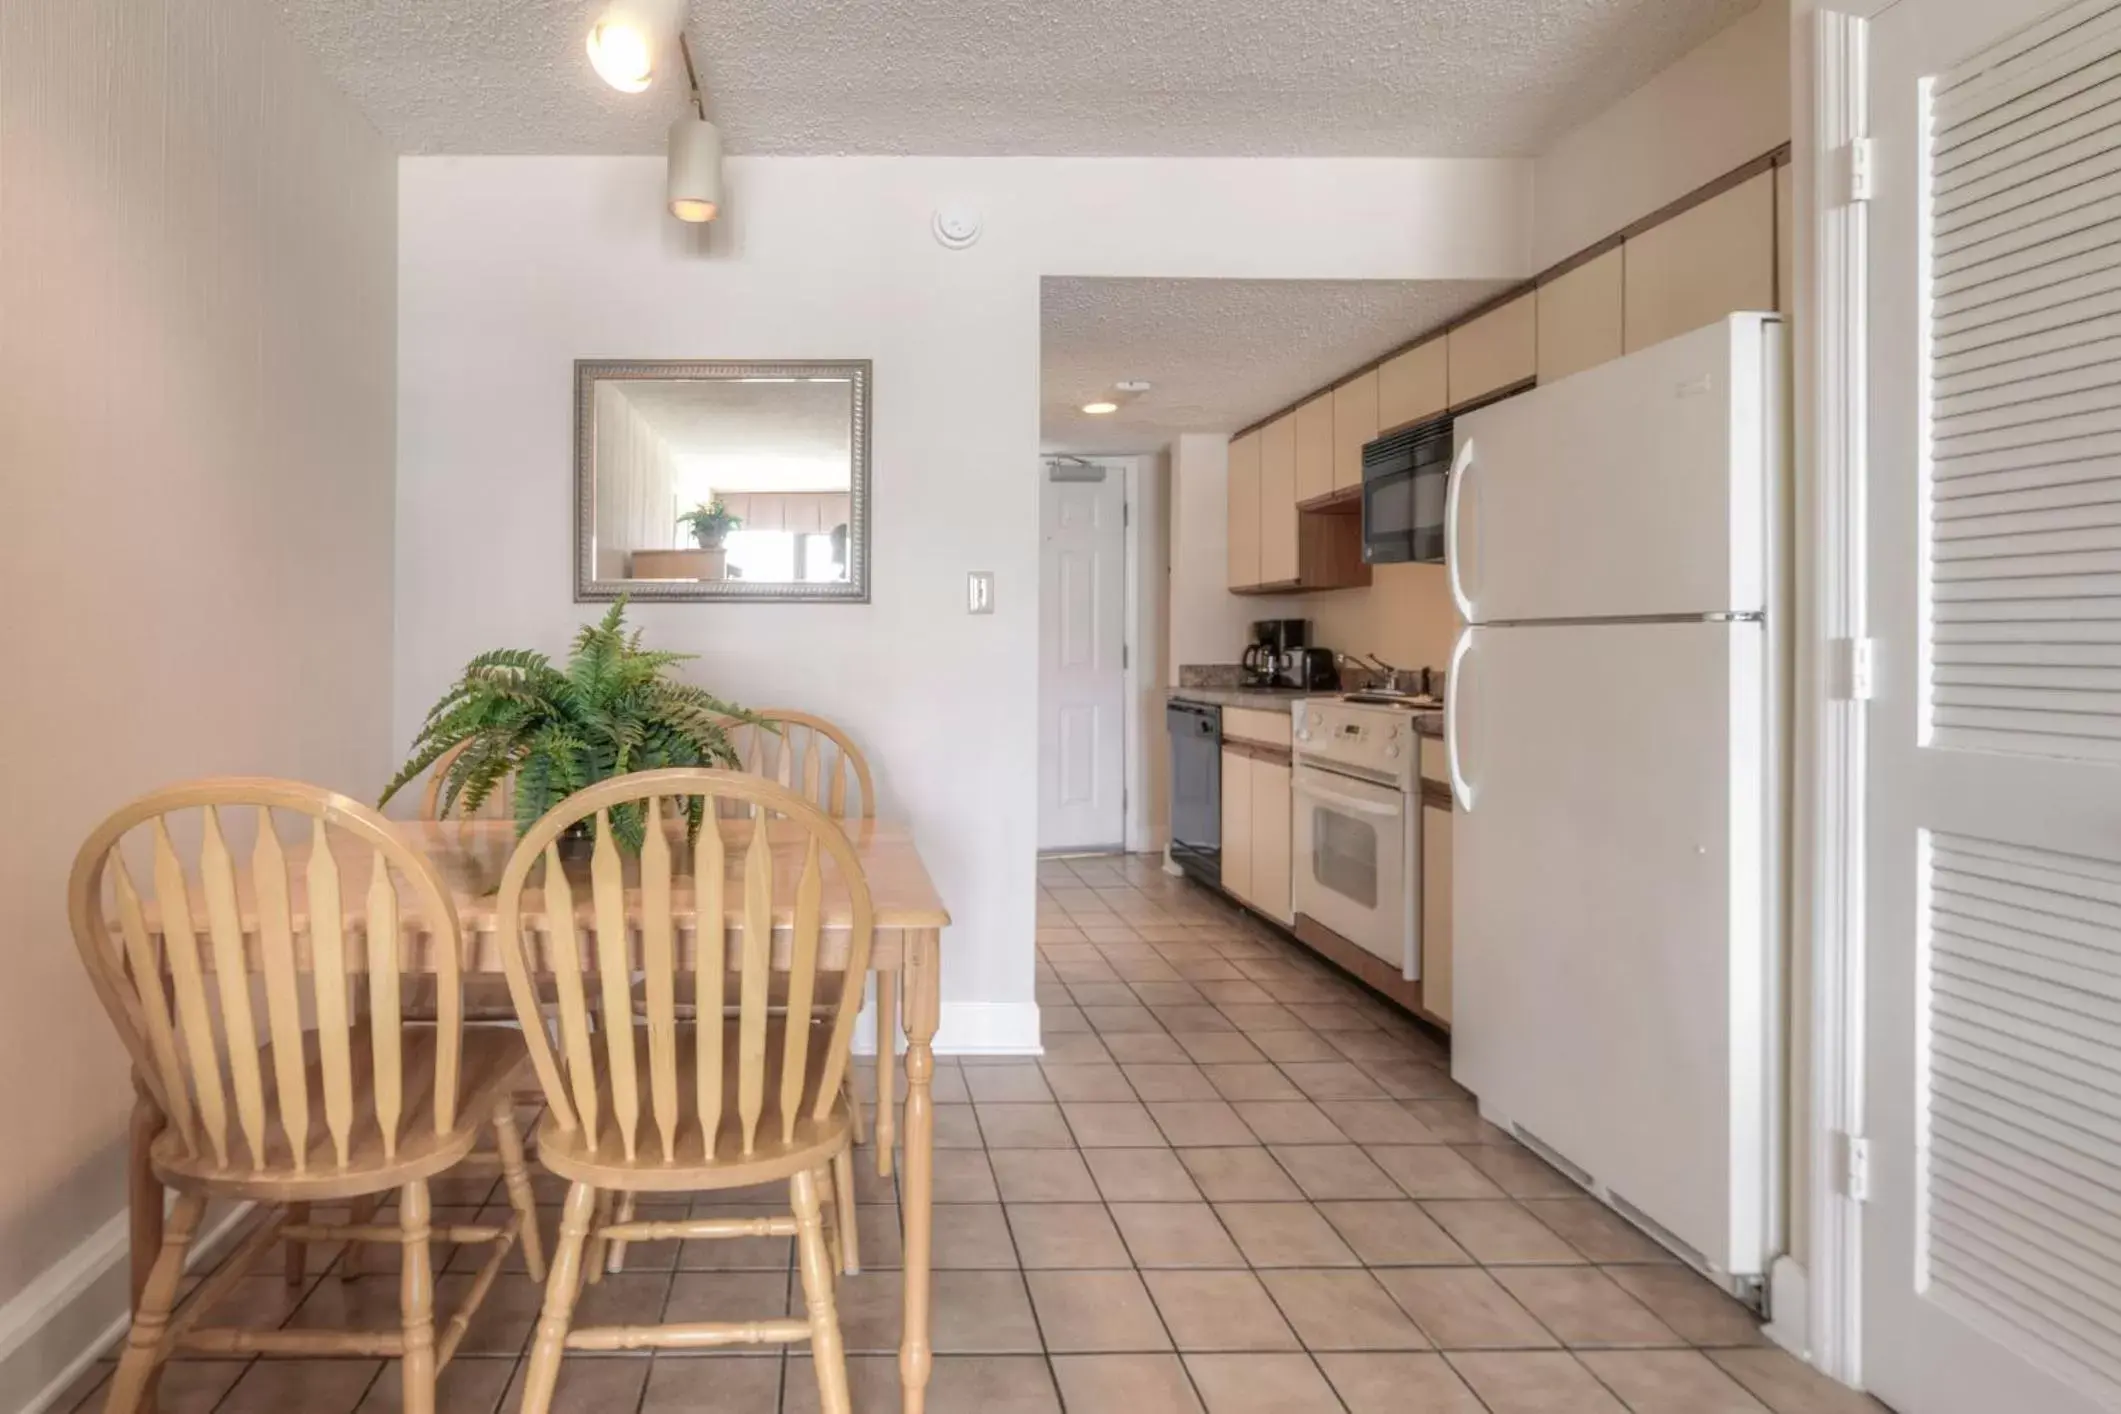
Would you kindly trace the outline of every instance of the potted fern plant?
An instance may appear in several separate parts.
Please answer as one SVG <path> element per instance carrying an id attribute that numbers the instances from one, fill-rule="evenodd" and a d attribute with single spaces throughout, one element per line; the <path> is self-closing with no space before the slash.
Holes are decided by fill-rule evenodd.
<path id="1" fill-rule="evenodd" d="M 728 531 L 741 527 L 742 519 L 730 512 L 718 495 L 678 517 L 678 523 L 687 527 L 701 550 L 718 550 L 723 548 Z"/>
<path id="2" fill-rule="evenodd" d="M 564 668 L 533 650 L 500 649 L 478 655 L 428 714 L 405 763 L 381 794 L 379 807 L 460 743 L 469 745 L 447 764 L 439 814 L 472 813 L 508 778 L 515 780 L 513 811 L 519 836 L 562 799 L 591 783 L 628 772 L 679 766 L 737 767 L 741 764 L 726 726 L 758 719 L 703 689 L 667 676 L 668 667 L 697 655 L 642 649 L 639 631 L 625 632 L 623 598 L 598 623 L 581 628 Z M 623 807 L 613 812 L 613 831 L 624 848 L 637 851 L 644 835 L 641 811 Z M 698 830 L 702 802 L 689 801 L 691 829 Z"/>

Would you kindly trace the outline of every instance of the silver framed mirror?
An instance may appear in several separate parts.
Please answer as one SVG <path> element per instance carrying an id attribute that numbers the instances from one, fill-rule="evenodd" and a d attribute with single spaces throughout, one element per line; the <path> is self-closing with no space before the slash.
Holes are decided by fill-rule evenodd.
<path id="1" fill-rule="evenodd" d="M 687 362 L 578 360 L 575 365 L 576 601 L 643 600 L 713 602 L 865 602 L 869 600 L 869 361 Z"/>

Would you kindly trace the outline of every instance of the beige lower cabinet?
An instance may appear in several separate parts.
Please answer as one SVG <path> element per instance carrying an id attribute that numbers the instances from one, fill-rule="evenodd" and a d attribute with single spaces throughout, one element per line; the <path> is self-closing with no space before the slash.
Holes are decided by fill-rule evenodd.
<path id="1" fill-rule="evenodd" d="M 1252 835 L 1251 774 L 1252 758 L 1246 752 L 1225 747 L 1222 754 L 1221 787 L 1221 846 L 1220 877 L 1222 888 L 1237 897 L 1249 901 L 1252 893 L 1251 844 Z"/>
<path id="2" fill-rule="evenodd" d="M 1224 889 L 1262 914 L 1286 926 L 1293 925 L 1291 855 L 1292 819 L 1292 773 L 1289 761 L 1260 756 L 1241 745 L 1225 745 L 1222 755 L 1221 800 L 1221 882 Z"/>
<path id="3" fill-rule="evenodd" d="M 1291 854 L 1292 826 L 1292 769 L 1289 763 L 1256 758 L 1250 759 L 1249 802 L 1251 818 L 1248 866 L 1251 903 L 1258 911 L 1285 926 L 1293 926 Z"/>
<path id="4" fill-rule="evenodd" d="M 1422 944 L 1421 977 L 1422 1007 L 1446 1026 L 1452 1021 L 1452 812 L 1449 807 L 1424 801 L 1422 814 L 1421 907 Z"/>

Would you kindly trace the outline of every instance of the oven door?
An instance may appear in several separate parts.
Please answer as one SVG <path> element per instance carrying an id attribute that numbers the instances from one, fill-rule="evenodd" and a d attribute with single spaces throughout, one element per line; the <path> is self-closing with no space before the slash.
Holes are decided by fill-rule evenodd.
<path id="1" fill-rule="evenodd" d="M 1395 788 L 1325 770 L 1300 760 L 1293 774 L 1293 908 L 1389 964 L 1409 980 L 1419 980 L 1416 878 L 1412 865 L 1418 845 L 1418 815 L 1410 807 L 1410 798 Z"/>

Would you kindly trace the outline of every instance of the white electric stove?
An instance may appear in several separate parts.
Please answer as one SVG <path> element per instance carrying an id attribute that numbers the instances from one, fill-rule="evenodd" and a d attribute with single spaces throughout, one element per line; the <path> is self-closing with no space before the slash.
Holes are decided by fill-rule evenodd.
<path id="1" fill-rule="evenodd" d="M 1421 853 L 1420 752 L 1412 716 L 1437 709 L 1433 699 L 1353 693 L 1347 697 L 1305 699 L 1294 706 L 1293 908 L 1397 969 L 1407 981 L 1420 978 L 1420 863 Z"/>

